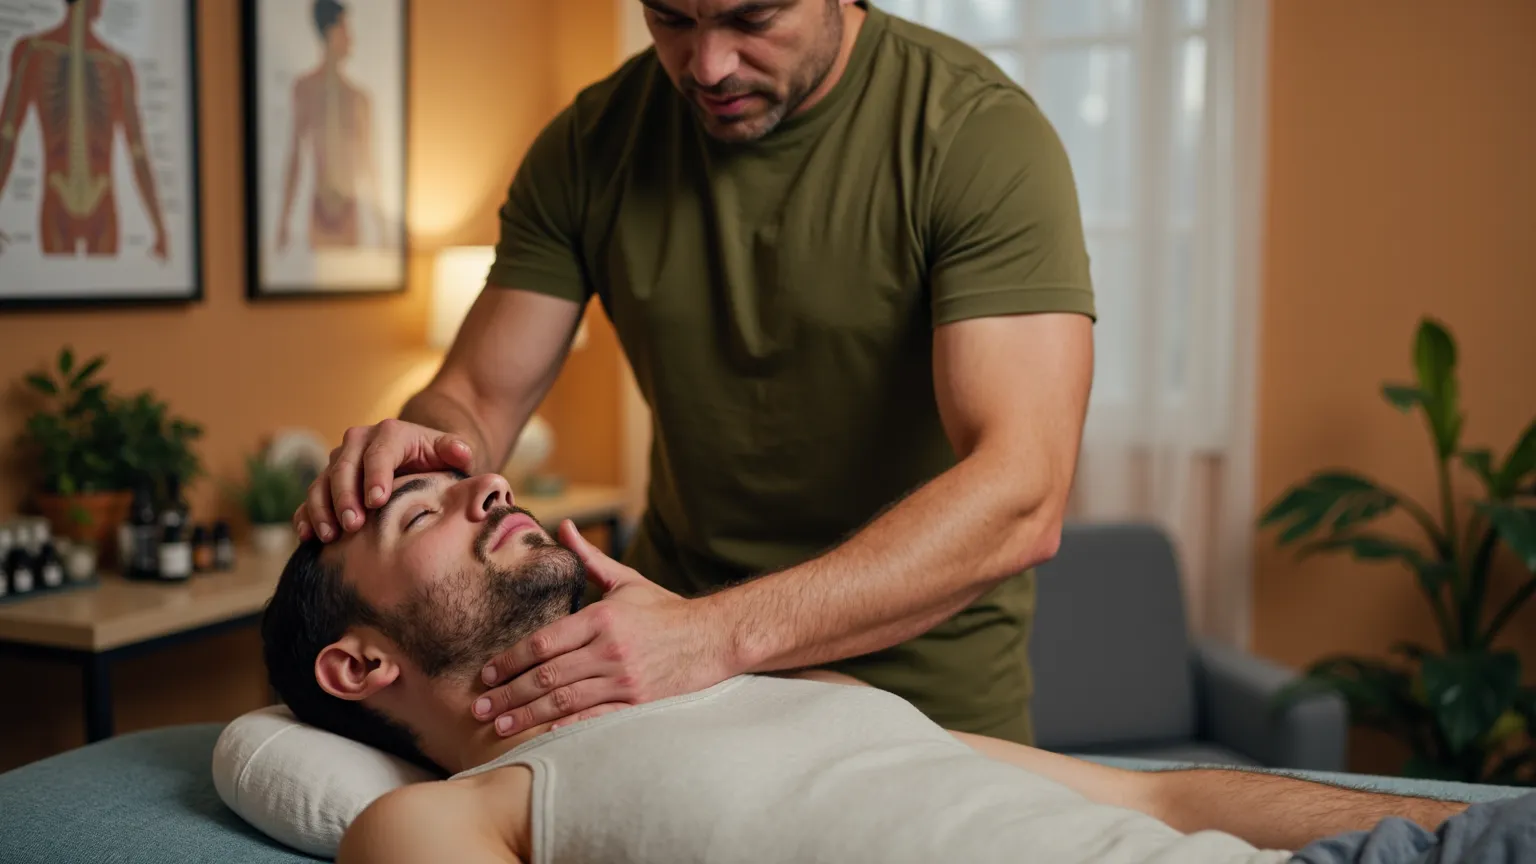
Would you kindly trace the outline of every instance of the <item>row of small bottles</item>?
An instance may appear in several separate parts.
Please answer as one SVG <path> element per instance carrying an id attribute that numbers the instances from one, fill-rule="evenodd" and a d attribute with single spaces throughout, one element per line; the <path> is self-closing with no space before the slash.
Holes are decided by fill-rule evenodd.
<path id="1" fill-rule="evenodd" d="M 228 523 L 220 521 L 211 526 L 190 524 L 187 504 L 181 495 L 179 481 L 173 477 L 167 483 L 167 504 L 157 510 L 152 489 L 142 485 L 135 493 L 129 516 L 118 535 L 120 568 L 125 578 L 144 581 L 185 581 L 195 573 L 231 570 L 235 564 L 234 547 Z"/>
<path id="2" fill-rule="evenodd" d="M 0 598 L 25 595 L 63 587 L 66 583 L 65 560 L 52 540 L 51 527 L 45 518 L 15 519 L 0 526 Z M 87 572 L 82 575 L 77 572 L 70 574 L 72 581 L 86 581 L 94 574 Z"/>

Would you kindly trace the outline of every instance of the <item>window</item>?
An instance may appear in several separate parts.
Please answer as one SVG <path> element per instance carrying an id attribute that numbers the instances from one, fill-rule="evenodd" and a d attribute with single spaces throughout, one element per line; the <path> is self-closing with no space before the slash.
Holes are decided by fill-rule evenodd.
<path id="1" fill-rule="evenodd" d="M 1207 263 L 1211 252 L 1231 240 L 1215 230 L 1210 193 L 1221 180 L 1215 147 L 1223 115 L 1209 110 L 1212 34 L 1230 28 L 1208 19 L 1232 0 L 1182 0 L 883 0 L 882 9 L 954 36 L 981 50 L 1035 98 L 1060 135 L 1071 158 L 1080 198 L 1100 317 L 1095 333 L 1097 359 L 1089 435 L 1156 435 L 1156 424 L 1172 422 L 1212 446 L 1224 436 L 1232 341 L 1230 284 Z"/>

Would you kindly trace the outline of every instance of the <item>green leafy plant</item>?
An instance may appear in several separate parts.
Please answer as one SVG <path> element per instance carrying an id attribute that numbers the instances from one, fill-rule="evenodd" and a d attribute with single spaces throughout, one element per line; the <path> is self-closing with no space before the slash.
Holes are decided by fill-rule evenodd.
<path id="1" fill-rule="evenodd" d="M 22 443 L 34 447 L 43 477 L 44 491 L 51 494 L 71 494 L 119 489 L 120 469 L 113 449 L 121 442 L 115 439 L 109 404 L 109 385 L 95 379 L 106 358 L 96 357 L 77 368 L 72 350 L 66 346 L 59 354 L 54 369 L 30 373 L 24 378 L 28 387 L 45 400 L 45 405 L 27 419 Z"/>
<path id="2" fill-rule="evenodd" d="M 299 469 L 283 464 L 270 464 L 261 456 L 252 456 L 247 458 L 245 483 L 234 490 L 240 505 L 254 526 L 287 523 L 304 500 L 309 484 Z"/>
<path id="3" fill-rule="evenodd" d="M 129 474 L 152 479 L 160 495 L 168 494 L 166 483 L 174 476 L 184 487 L 203 474 L 202 465 L 193 445 L 203 434 L 202 426 L 172 415 L 167 404 L 154 398 L 153 394 L 147 391 L 113 403 L 114 418 L 124 442 L 123 457 Z"/>
<path id="4" fill-rule="evenodd" d="M 1413 753 L 1404 770 L 1408 775 L 1475 782 L 1529 784 L 1536 769 L 1536 689 L 1522 686 L 1520 656 L 1495 647 L 1496 639 L 1536 590 L 1536 489 L 1529 484 L 1536 472 L 1536 421 L 1532 422 L 1501 460 L 1489 449 L 1463 447 L 1456 344 L 1442 323 L 1425 318 L 1418 329 L 1413 352 L 1416 384 L 1386 384 L 1381 393 L 1393 407 L 1422 416 L 1432 441 L 1438 490 L 1437 513 L 1380 482 L 1348 470 L 1321 471 L 1283 493 L 1261 516 L 1260 527 L 1279 529 L 1278 545 L 1297 548 L 1302 556 L 1340 552 L 1366 562 L 1396 561 L 1411 572 L 1434 617 L 1440 642 L 1438 651 L 1412 642 L 1393 645 L 1390 658 L 1328 656 L 1311 665 L 1279 699 L 1282 706 L 1309 692 L 1334 691 L 1347 701 L 1353 722 L 1385 731 L 1407 743 Z M 1517 591 L 1501 603 L 1490 603 L 1489 586 L 1495 556 L 1502 545 L 1512 551 L 1526 573 Z M 1407 514 L 1423 539 L 1411 542 L 1378 530 L 1378 521 L 1393 513 Z M 1481 494 L 1459 508 L 1451 476 L 1458 464 L 1477 479 Z"/>
<path id="5" fill-rule="evenodd" d="M 42 405 L 27 418 L 21 443 L 36 454 L 43 493 L 67 496 L 92 492 L 123 491 L 147 480 L 163 495 L 167 478 L 175 474 L 186 484 L 202 474 L 202 464 L 194 448 L 203 431 L 199 425 L 171 415 L 168 406 L 147 390 L 130 397 L 118 397 L 99 375 L 108 360 L 101 354 L 77 365 L 74 351 L 68 345 L 61 350 L 51 368 L 25 375 L 26 387 L 42 400 Z"/>

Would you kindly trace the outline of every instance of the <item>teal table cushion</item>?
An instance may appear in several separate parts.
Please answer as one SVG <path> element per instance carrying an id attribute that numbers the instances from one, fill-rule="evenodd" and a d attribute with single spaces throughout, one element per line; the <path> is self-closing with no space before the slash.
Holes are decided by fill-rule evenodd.
<path id="1" fill-rule="evenodd" d="M 177 864 L 243 862 L 254 864 L 305 864 L 319 860 L 293 851 L 265 837 L 232 812 L 217 795 L 210 771 L 212 749 L 222 728 L 221 724 L 179 726 L 122 735 L 0 774 L 0 861 L 9 864 Z"/>
<path id="2" fill-rule="evenodd" d="M 305 864 L 319 860 L 294 851 L 263 836 L 225 806 L 215 790 L 209 766 L 221 725 L 188 725 L 127 734 L 46 759 L 0 775 L 0 863 L 11 864 L 173 864 L 241 862 L 252 864 Z M 1349 775 L 1277 771 L 1344 786 L 1473 802 L 1514 796 L 1530 790 Z M 1096 761 L 1139 770 L 1166 770 L 1183 766 L 1179 763 L 1133 758 L 1091 757 Z"/>

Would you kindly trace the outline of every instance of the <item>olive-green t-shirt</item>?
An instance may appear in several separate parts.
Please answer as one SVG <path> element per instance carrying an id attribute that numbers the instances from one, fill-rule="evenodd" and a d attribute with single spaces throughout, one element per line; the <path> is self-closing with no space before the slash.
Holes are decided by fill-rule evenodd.
<path id="1" fill-rule="evenodd" d="M 1096 314 L 1074 182 L 1062 144 L 1034 102 L 982 54 L 942 35 L 869 7 L 845 74 L 824 99 L 751 144 L 725 144 L 708 137 L 649 49 L 579 95 L 536 139 L 509 190 L 491 285 L 583 301 L 596 294 L 615 328 L 654 418 L 648 508 L 625 561 L 658 583 L 687 596 L 800 563 L 827 551 L 908 493 L 956 463 L 936 406 L 932 360 L 933 328 L 968 318 L 1046 312 Z M 1030 741 L 1026 647 L 1034 597 L 1032 573 L 1023 572 L 920 638 L 834 667 L 903 696 L 947 727 Z M 1046 370 L 997 369 L 995 386 L 1002 388 Z"/>

